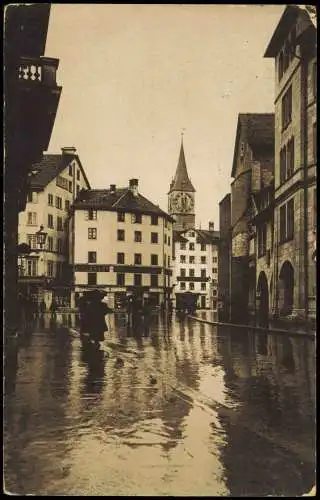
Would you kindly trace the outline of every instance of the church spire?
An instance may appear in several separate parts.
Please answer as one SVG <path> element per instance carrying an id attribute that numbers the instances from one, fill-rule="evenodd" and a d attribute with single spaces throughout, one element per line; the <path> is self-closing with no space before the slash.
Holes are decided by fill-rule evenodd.
<path id="1" fill-rule="evenodd" d="M 188 175 L 186 164 L 184 149 L 183 142 L 183 131 L 181 137 L 181 144 L 179 158 L 175 176 L 170 186 L 170 191 L 168 192 L 176 191 L 195 192 L 195 188 L 194 188 Z"/>

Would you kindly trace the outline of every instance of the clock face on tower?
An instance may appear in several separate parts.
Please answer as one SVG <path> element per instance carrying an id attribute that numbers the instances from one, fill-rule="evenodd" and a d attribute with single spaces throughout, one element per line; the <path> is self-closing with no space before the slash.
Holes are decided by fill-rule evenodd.
<path id="1" fill-rule="evenodd" d="M 171 201 L 171 211 L 177 213 L 185 213 L 192 212 L 192 211 L 194 207 L 194 202 L 193 198 L 190 194 L 181 192 L 178 193 L 173 195 Z"/>

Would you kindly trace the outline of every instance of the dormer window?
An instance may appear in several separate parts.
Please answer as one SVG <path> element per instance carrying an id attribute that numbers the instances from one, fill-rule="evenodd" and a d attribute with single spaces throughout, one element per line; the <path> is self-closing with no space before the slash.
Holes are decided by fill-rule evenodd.
<path id="1" fill-rule="evenodd" d="M 241 142 L 240 147 L 240 158 L 243 158 L 244 156 L 245 146 L 244 142 Z"/>

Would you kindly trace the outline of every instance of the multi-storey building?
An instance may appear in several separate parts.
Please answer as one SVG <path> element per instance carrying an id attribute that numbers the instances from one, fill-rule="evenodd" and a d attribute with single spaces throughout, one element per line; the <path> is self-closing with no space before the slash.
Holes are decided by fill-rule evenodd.
<path id="1" fill-rule="evenodd" d="M 309 320 L 315 317 L 316 307 L 316 271 L 315 256 L 316 234 L 316 179 L 317 145 L 316 103 L 317 87 L 316 27 L 314 7 L 287 6 L 273 34 L 264 57 L 275 58 L 275 177 L 274 246 L 273 265 L 276 278 L 273 282 L 274 291 L 273 312 L 278 315 Z"/>
<path id="2" fill-rule="evenodd" d="M 224 322 L 230 320 L 230 303 L 231 257 L 231 194 L 229 193 L 219 202 L 219 221 L 220 239 L 218 264 L 219 282 L 219 306 L 218 313 L 219 321 Z"/>
<path id="3" fill-rule="evenodd" d="M 57 85 L 56 76 L 59 63 L 59 59 L 44 57 L 51 5 L 43 3 L 8 4 L 5 10 L 4 31 L 4 123 L 5 128 L 4 141 L 5 152 L 4 157 L 4 274 L 4 318 L 6 339 L 16 334 L 19 327 L 19 316 L 17 312 L 17 294 L 18 271 L 17 267 L 18 247 L 17 237 L 19 212 L 25 209 L 28 184 L 28 176 L 32 163 L 36 162 L 48 148 L 61 93 L 61 86 Z"/>
<path id="4" fill-rule="evenodd" d="M 73 206 L 69 223 L 70 231 L 69 258 L 73 268 L 73 293 L 75 306 L 80 295 L 90 288 L 101 288 L 107 291 L 112 307 L 124 307 L 130 294 L 142 301 L 146 295 L 153 305 L 158 305 L 169 300 L 171 284 L 172 243 L 172 217 L 139 193 L 137 179 L 130 179 L 128 187 L 120 188 L 110 184 L 110 189 L 91 189 L 81 192 Z"/>
<path id="5" fill-rule="evenodd" d="M 231 261 L 230 266 L 230 317 L 231 321 L 246 323 L 255 312 L 256 308 L 255 300 L 257 279 L 256 266 L 255 228 L 252 223 L 252 218 L 255 212 L 255 207 L 252 195 L 255 190 L 260 190 L 271 182 L 273 178 L 274 160 L 274 114 L 239 114 L 236 135 L 233 164 L 231 175 L 234 179 L 231 185 L 231 225 L 230 229 L 232 248 L 230 254 Z"/>
<path id="6" fill-rule="evenodd" d="M 189 306 L 203 309 L 207 308 L 217 312 L 218 296 L 218 260 L 219 232 L 214 230 L 214 224 L 209 222 L 209 230 L 191 228 L 180 231 L 174 231 L 173 288 L 173 304 L 176 309 L 184 309 L 188 304 Z"/>
<path id="7" fill-rule="evenodd" d="M 82 189 L 89 189 L 90 185 L 75 148 L 71 147 L 62 149 L 62 154 L 45 154 L 40 162 L 33 164 L 27 198 L 26 210 L 19 214 L 19 222 L 18 233 L 19 243 L 26 243 L 29 247 L 29 253 L 19 257 L 18 267 L 19 271 L 19 286 L 25 288 L 39 304 L 43 299 L 49 308 L 53 296 L 58 304 L 70 304 L 70 274 L 68 266 L 68 219 L 71 206 L 77 196 Z M 39 237 L 44 239 L 43 244 Z"/>

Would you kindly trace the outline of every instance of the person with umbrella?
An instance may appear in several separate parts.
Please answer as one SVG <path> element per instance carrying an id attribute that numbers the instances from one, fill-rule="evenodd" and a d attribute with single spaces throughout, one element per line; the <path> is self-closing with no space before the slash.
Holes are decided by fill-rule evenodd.
<path id="1" fill-rule="evenodd" d="M 112 309 L 108 307 L 108 305 L 102 301 L 107 294 L 105 292 L 98 290 L 93 290 L 86 293 L 84 300 L 80 309 L 80 319 L 82 316 L 82 323 L 81 332 L 87 331 L 91 339 L 96 345 L 104 340 L 104 334 L 108 329 L 105 318 L 105 315 L 112 312 Z"/>

